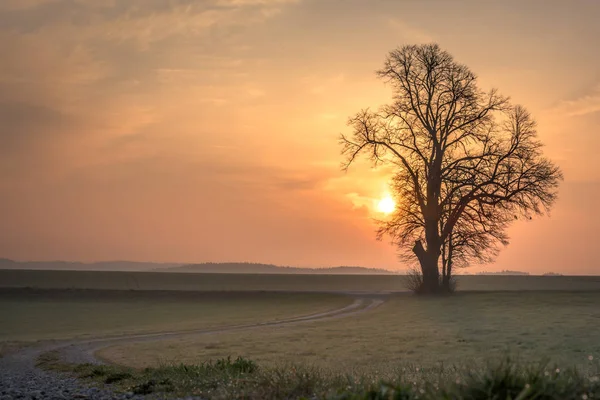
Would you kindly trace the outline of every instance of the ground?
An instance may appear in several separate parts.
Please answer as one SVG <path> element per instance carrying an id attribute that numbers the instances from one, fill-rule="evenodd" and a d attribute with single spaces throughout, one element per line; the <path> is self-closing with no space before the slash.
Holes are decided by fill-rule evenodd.
<path id="1" fill-rule="evenodd" d="M 213 274 L 146 272 L 82 271 L 0 270 L 0 288 L 84 289 L 111 290 L 217 291 L 277 291 L 300 292 L 308 291 L 327 292 L 397 292 L 406 290 L 406 277 L 401 275 L 315 275 L 293 274 Z M 600 290 L 600 276 L 481 276 L 461 275 L 457 277 L 459 291 L 516 291 L 539 290 Z"/>
<path id="2" fill-rule="evenodd" d="M 200 336 L 190 338 L 112 346 L 99 351 L 100 357 L 111 362 L 137 367 L 157 365 L 158 362 L 172 362 L 194 363 L 230 356 L 242 356 L 256 361 L 263 365 L 274 365 L 298 362 L 336 370 L 380 371 L 408 365 L 426 368 L 442 364 L 446 365 L 479 362 L 492 357 L 503 357 L 507 354 L 529 361 L 542 361 L 546 358 L 566 367 L 572 365 L 587 366 L 589 356 L 600 357 L 600 335 L 597 328 L 600 324 L 600 292 L 545 292 L 505 293 L 465 293 L 449 298 L 422 299 L 407 295 L 397 295 L 376 309 L 349 318 L 292 326 Z"/>
<path id="3" fill-rule="evenodd" d="M 4 289 L 0 291 L 0 341 L 23 341 L 94 337 L 137 333 L 192 330 L 262 322 L 326 311 L 338 308 L 351 303 L 351 299 L 341 295 L 310 293 L 258 293 L 236 292 L 231 293 L 215 292 L 163 292 L 59 290 Z"/>
<path id="4" fill-rule="evenodd" d="M 545 394 L 557 392 L 576 393 L 578 398 L 600 390 L 600 336 L 597 329 L 600 323 L 600 279 L 591 277 L 461 277 L 462 292 L 450 297 L 422 298 L 402 291 L 402 276 L 310 276 L 94 273 L 20 271 L 15 274 L 0 273 L 0 307 L 0 372 L 0 396 L 37 395 L 40 389 L 67 398 L 75 393 L 92 399 L 127 398 L 132 389 L 141 400 L 149 387 L 153 392 L 168 390 L 175 396 L 194 392 L 198 398 L 295 398 L 340 390 L 359 391 L 376 389 L 380 378 L 402 385 L 410 383 L 412 394 L 426 390 L 432 399 L 437 398 L 437 382 L 450 390 L 464 390 L 453 382 L 469 378 L 460 371 L 491 371 L 492 381 L 482 374 L 473 381 L 484 392 L 508 375 L 513 383 L 503 384 L 512 398 L 527 390 L 533 375 Z M 119 386 L 96 389 L 78 381 L 34 366 L 42 359 L 43 368 L 70 371 L 105 383 L 119 381 Z M 519 361 L 507 366 L 509 375 L 485 368 L 486 361 L 506 359 L 507 355 Z M 511 368 L 548 361 L 553 368 L 514 374 Z M 573 365 L 584 372 L 575 379 L 555 377 Z M 239 376 L 237 357 L 242 365 L 259 365 L 258 372 Z M 74 364 L 105 362 L 108 366 Z"/>

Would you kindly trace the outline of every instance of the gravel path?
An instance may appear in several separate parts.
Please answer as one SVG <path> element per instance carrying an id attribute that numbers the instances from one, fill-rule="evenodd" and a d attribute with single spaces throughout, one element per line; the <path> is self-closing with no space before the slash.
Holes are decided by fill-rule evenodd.
<path id="1" fill-rule="evenodd" d="M 271 326 L 291 325 L 322 320 L 327 320 L 348 317 L 371 310 L 384 302 L 385 296 L 363 294 L 355 295 L 354 303 L 339 309 L 305 316 L 249 325 L 240 325 L 210 330 L 201 330 L 131 335 L 90 340 L 52 342 L 22 349 L 6 355 L 0 359 L 0 400 L 24 399 L 29 400 L 45 400 L 88 399 L 92 400 L 151 399 L 160 399 L 155 395 L 143 396 L 130 393 L 115 393 L 107 386 L 103 387 L 93 386 L 66 374 L 41 370 L 35 366 L 38 356 L 48 351 L 59 350 L 65 361 L 75 363 L 103 363 L 93 355 L 97 350 L 111 345 L 144 341 L 153 341 L 171 338 L 199 335 L 207 335 L 239 330 L 255 329 Z M 188 397 L 181 400 L 201 400 L 200 398 Z"/>
<path id="2" fill-rule="evenodd" d="M 90 386 L 71 376 L 43 370 L 35 367 L 35 359 L 42 353 L 52 348 L 46 346 L 37 348 L 27 348 L 0 358 L 0 400 L 25 399 L 42 400 L 92 399 L 96 400 L 125 399 L 143 399 L 144 397 L 131 394 L 114 394 L 110 389 Z"/>

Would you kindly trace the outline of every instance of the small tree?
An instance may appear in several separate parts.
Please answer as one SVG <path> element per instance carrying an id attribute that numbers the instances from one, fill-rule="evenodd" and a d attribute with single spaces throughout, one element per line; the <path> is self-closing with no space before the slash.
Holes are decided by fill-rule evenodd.
<path id="1" fill-rule="evenodd" d="M 562 175 L 559 168 L 542 155 L 542 145 L 537 138 L 534 119 L 523 107 L 513 105 L 495 90 L 484 92 L 477 87 L 476 77 L 467 67 L 456 62 L 451 55 L 434 44 L 415 46 L 405 46 L 390 53 L 378 75 L 392 86 L 393 101 L 376 112 L 364 109 L 348 120 L 353 135 L 341 137 L 346 170 L 359 155 L 364 154 L 375 164 L 389 164 L 396 167 L 391 186 L 397 206 L 390 219 L 379 222 L 378 239 L 388 235 L 404 257 L 418 260 L 422 275 L 422 284 L 418 291 L 425 293 L 436 293 L 450 289 L 453 267 L 476 261 L 489 261 L 497 254 L 500 244 L 507 244 L 506 227 L 516 218 L 546 213 L 553 204 Z"/>

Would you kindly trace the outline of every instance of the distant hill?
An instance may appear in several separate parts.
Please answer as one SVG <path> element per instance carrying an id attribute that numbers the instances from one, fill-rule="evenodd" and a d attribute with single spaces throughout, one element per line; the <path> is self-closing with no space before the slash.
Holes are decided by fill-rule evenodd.
<path id="1" fill-rule="evenodd" d="M 485 271 L 477 273 L 476 275 L 518 275 L 522 276 L 531 275 L 527 272 L 517 271 L 506 270 L 502 270 L 504 271 L 495 272 L 491 272 Z"/>
<path id="2" fill-rule="evenodd" d="M 545 273 L 541 276 L 564 276 L 563 274 L 552 272 L 548 272 L 546 273 Z"/>
<path id="3" fill-rule="evenodd" d="M 197 273 L 241 273 L 264 274 L 333 274 L 356 275 L 394 275 L 399 273 L 382 269 L 369 268 L 353 266 L 344 266 L 324 268 L 306 268 L 283 266 L 278 266 L 270 264 L 250 263 L 199 263 L 167 268 L 161 268 L 155 271 L 168 272 Z"/>
<path id="4" fill-rule="evenodd" d="M 32 270 L 77 270 L 100 271 L 139 271 L 197 273 L 226 273 L 279 274 L 340 274 L 352 275 L 361 274 L 368 275 L 397 274 L 396 272 L 380 269 L 351 266 L 345 266 L 326 268 L 311 268 L 285 267 L 268 264 L 252 263 L 203 263 L 197 264 L 167 263 L 138 262 L 126 261 L 112 261 L 85 263 L 81 262 L 53 261 L 16 261 L 0 257 L 0 269 L 9 270 L 13 269 Z"/>
<path id="5" fill-rule="evenodd" d="M 86 263 L 78 262 L 54 261 L 16 261 L 4 258 L 0 258 L 0 269 L 21 269 L 44 270 L 85 270 L 108 271 L 150 271 L 159 268 L 168 268 L 181 266 L 181 263 L 159 263 L 143 262 L 121 261 L 113 261 Z"/>

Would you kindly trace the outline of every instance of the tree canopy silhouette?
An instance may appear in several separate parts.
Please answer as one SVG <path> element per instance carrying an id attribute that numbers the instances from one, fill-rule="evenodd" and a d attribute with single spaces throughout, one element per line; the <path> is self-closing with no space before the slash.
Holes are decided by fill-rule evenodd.
<path id="1" fill-rule="evenodd" d="M 341 135 L 345 170 L 362 154 L 376 164 L 387 164 L 395 167 L 391 187 L 397 207 L 389 219 L 379 222 L 378 238 L 389 236 L 404 257 L 418 260 L 423 279 L 418 291 L 422 293 L 436 293 L 450 290 L 453 267 L 464 266 L 474 261 L 483 262 L 492 260 L 501 246 L 508 243 L 506 229 L 514 219 L 547 213 L 554 202 L 562 175 L 560 169 L 543 155 L 541 142 L 537 139 L 536 122 L 524 107 L 512 104 L 495 89 L 486 92 L 478 88 L 476 75 L 436 44 L 404 46 L 389 53 L 382 68 L 376 74 L 392 87 L 392 102 L 374 111 L 365 108 L 349 119 L 352 135 Z"/>

